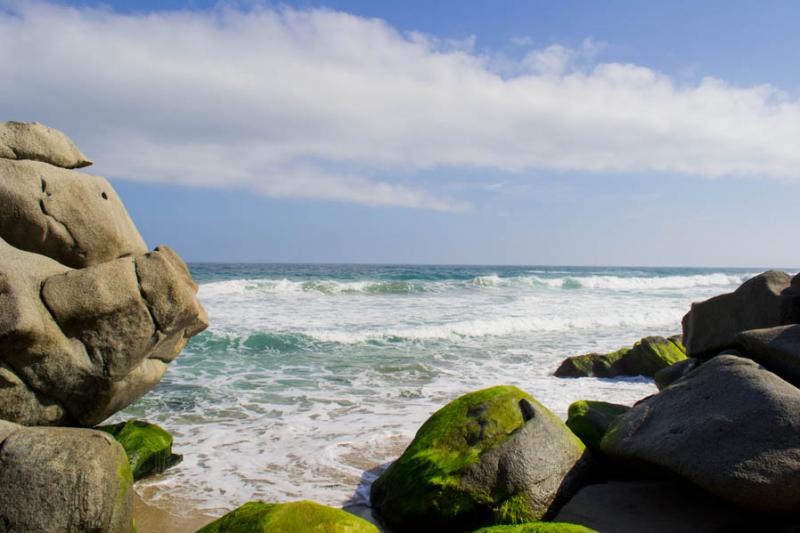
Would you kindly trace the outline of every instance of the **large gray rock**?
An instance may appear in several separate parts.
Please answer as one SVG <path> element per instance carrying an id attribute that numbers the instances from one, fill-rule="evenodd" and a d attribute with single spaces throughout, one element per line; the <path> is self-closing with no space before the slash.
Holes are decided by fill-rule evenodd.
<path id="1" fill-rule="evenodd" d="M 757 362 L 784 379 L 796 385 L 800 385 L 800 325 L 794 324 L 772 328 L 750 330 L 741 333 L 735 338 L 742 352 L 747 357 Z"/>
<path id="2" fill-rule="evenodd" d="M 0 417 L 28 425 L 95 425 L 154 387 L 191 337 L 207 327 L 207 315 L 195 297 L 198 288 L 183 261 L 167 246 L 149 252 L 115 191 L 104 179 L 54 167 L 79 153 L 64 135 L 38 125 L 5 125 L 0 126 Z"/>
<path id="3" fill-rule="evenodd" d="M 38 123 L 27 123 L 11 121 L 0 124 L 0 158 L 15 160 L 32 160 L 47 163 L 59 167 L 69 169 L 81 168 L 93 164 L 72 142 L 66 135 L 61 132 Z"/>
<path id="4" fill-rule="evenodd" d="M 796 512 L 800 505 L 800 390 L 749 359 L 722 354 L 712 359 L 654 396 L 640 402 L 615 421 L 601 442 L 601 448 L 606 454 L 629 464 L 639 464 L 646 468 L 666 469 L 722 498 L 744 507 L 767 512 Z"/>
<path id="5" fill-rule="evenodd" d="M 207 327 L 207 316 L 195 297 L 196 285 L 187 283 L 188 271 L 174 252 L 165 247 L 135 258 L 123 258 L 79 270 L 72 270 L 48 258 L 19 250 L 0 240 L 0 349 L 0 376 L 13 386 L 0 389 L 0 416 L 27 424 L 75 424 L 93 426 L 132 402 L 157 384 L 171 361 L 178 355 L 190 337 Z"/>
<path id="6" fill-rule="evenodd" d="M 792 279 L 790 287 L 782 292 L 781 299 L 782 297 L 782 324 L 791 324 L 800 323 L 800 274 L 796 274 Z"/>
<path id="7" fill-rule="evenodd" d="M 497 523 L 520 523 L 545 519 L 553 515 L 578 487 L 587 466 L 588 455 L 583 444 L 558 418 L 527 394 L 512 386 L 500 386 L 470 393 L 455 400 L 438 411 L 422 426 L 405 452 L 371 487 L 371 501 L 385 523 L 398 531 L 406 531 L 423 524 L 428 530 L 463 531 Z"/>
<path id="8" fill-rule="evenodd" d="M 121 257 L 145 253 L 147 248 L 116 192 L 104 178 L 58 168 L 48 164 L 34 161 L 15 161 L 0 159 L 0 237 L 16 248 L 48 256 L 69 267 L 78 268 L 97 264 Z"/>
<path id="9" fill-rule="evenodd" d="M 770 270 L 752 278 L 744 283 L 734 292 L 717 296 L 702 302 L 692 304 L 690 311 L 683 318 L 683 341 L 688 356 L 702 358 L 712 357 L 727 348 L 734 348 L 736 335 L 740 332 L 747 330 L 773 327 L 784 324 L 786 319 L 785 310 L 786 304 L 781 295 L 790 285 L 791 277 L 785 272 Z"/>
<path id="10" fill-rule="evenodd" d="M 132 530 L 132 510 L 133 500 L 132 477 L 127 457 L 121 445 L 105 433 L 87 429 L 55 428 L 27 428 L 0 420 L 0 532 L 22 532 L 88 531 L 100 533 L 128 532 Z"/>

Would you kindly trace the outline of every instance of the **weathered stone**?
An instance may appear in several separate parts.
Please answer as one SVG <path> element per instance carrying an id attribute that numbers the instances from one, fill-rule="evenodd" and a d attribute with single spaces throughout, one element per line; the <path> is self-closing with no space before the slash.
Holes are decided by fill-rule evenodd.
<path id="1" fill-rule="evenodd" d="M 11 161 L 0 158 L 0 237 L 16 248 L 50 257 L 69 267 L 78 268 L 97 264 L 124 256 L 147 253 L 147 247 L 112 186 L 104 178 L 62 169 L 35 161 Z"/>
<path id="2" fill-rule="evenodd" d="M 772 532 L 797 531 L 789 526 L 797 520 L 790 517 L 766 516 L 741 509 L 688 484 L 671 481 L 634 481 L 596 484 L 582 488 L 563 508 L 553 520 L 577 523 L 603 532 L 624 533 L 637 533 L 643 531 L 650 533 L 701 533 L 735 531 L 767 531 Z"/>
<path id="3" fill-rule="evenodd" d="M 770 270 L 748 280 L 732 293 L 720 295 L 699 303 L 692 304 L 691 309 L 683 318 L 683 340 L 688 356 L 703 358 L 713 357 L 725 349 L 736 347 L 735 337 L 738 333 L 747 330 L 775 327 L 783 324 L 785 319 L 785 305 L 780 294 L 790 286 L 790 277 L 785 272 Z"/>
<path id="4" fill-rule="evenodd" d="M 29 428 L 2 423 L 0 429 L 0 532 L 29 531 L 84 531 L 118 533 L 132 530 L 132 503 L 133 493 L 131 472 L 123 448 L 106 433 L 85 429 L 57 428 Z"/>
<path id="5" fill-rule="evenodd" d="M 72 142 L 66 135 L 61 132 L 38 123 L 27 123 L 11 121 L 0 124 L 0 158 L 15 160 L 33 160 L 68 169 L 81 168 L 93 164 Z"/>
<path id="6" fill-rule="evenodd" d="M 736 337 L 736 341 L 745 357 L 752 359 L 774 373 L 798 387 L 800 383 L 800 325 L 788 325 L 771 328 L 750 330 L 741 333 Z"/>
<path id="7" fill-rule="evenodd" d="M 630 348 L 625 348 L 606 354 L 600 354 L 594 353 L 569 357 L 563 361 L 554 374 L 558 377 L 600 377 L 609 378 L 623 375 L 628 376 L 641 375 L 651 377 L 659 370 L 685 358 L 685 352 L 679 338 L 675 337 L 666 338 L 655 336 L 642 338 Z"/>
<path id="8" fill-rule="evenodd" d="M 795 512 L 800 504 L 800 390 L 748 359 L 725 355 L 712 359 L 659 393 L 640 402 L 614 422 L 603 438 L 601 448 L 607 455 L 634 464 L 668 470 L 725 499 L 745 507 L 767 512 Z"/>
<path id="9" fill-rule="evenodd" d="M 110 434 L 122 445 L 128 457 L 133 474 L 133 479 L 138 480 L 149 475 L 159 473 L 176 464 L 182 460 L 182 456 L 172 453 L 173 438 L 169 433 L 158 425 L 138 420 L 129 420 L 125 422 L 94 428 Z"/>
<path id="10" fill-rule="evenodd" d="M 470 393 L 455 400 L 435 413 L 419 430 L 414 440 L 402 455 L 372 486 L 371 501 L 384 521 L 392 528 L 405 530 L 419 524 L 444 531 L 465 530 L 493 524 L 530 522 L 546 519 L 576 490 L 588 458 L 584 446 L 559 419 L 531 397 L 515 387 L 501 386 Z"/>
<path id="11" fill-rule="evenodd" d="M 659 390 L 663 389 L 690 372 L 698 366 L 700 362 L 697 358 L 687 358 L 660 370 L 654 375 L 654 381 Z"/>
<path id="12" fill-rule="evenodd" d="M 567 427 L 594 453 L 598 452 L 601 439 L 615 419 L 631 408 L 627 406 L 599 401 L 579 400 L 571 404 L 568 409 L 568 418 L 566 422 Z"/>
<path id="13" fill-rule="evenodd" d="M 76 424 L 93 426 L 138 398 L 157 384 L 167 367 L 167 363 L 175 358 L 189 337 L 207 325 L 207 317 L 194 297 L 194 290 L 161 251 L 149 253 L 154 266 L 137 275 L 136 258 L 124 258 L 79 270 L 72 270 L 46 257 L 19 250 L 0 240 L 0 349 L 0 361 L 5 365 L 0 377 L 14 386 L 0 389 L 0 412 L 13 420 L 31 424 Z M 150 303 L 142 287 L 157 287 L 169 294 L 180 294 L 182 298 L 161 297 Z M 163 318 L 161 323 L 155 322 L 156 313 Z M 18 381 L 9 376 L 9 372 L 19 377 Z"/>
<path id="14" fill-rule="evenodd" d="M 199 530 L 198 533 L 224 533 L 228 532 L 267 533 L 304 533 L 308 532 L 331 533 L 377 533 L 378 529 L 372 524 L 345 511 L 308 501 L 302 501 L 278 504 L 253 501 L 245 504 Z"/>

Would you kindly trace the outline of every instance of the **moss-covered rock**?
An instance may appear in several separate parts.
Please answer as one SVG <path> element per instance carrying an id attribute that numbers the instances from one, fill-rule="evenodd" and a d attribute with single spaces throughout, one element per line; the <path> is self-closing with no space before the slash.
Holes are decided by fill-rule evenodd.
<path id="1" fill-rule="evenodd" d="M 655 336 L 642 338 L 630 348 L 623 348 L 614 352 L 603 354 L 593 353 L 569 357 L 563 361 L 554 374 L 558 377 L 614 377 L 624 375 L 632 376 L 641 375 L 653 378 L 656 372 L 686 358 L 685 350 L 678 336 L 666 338 Z"/>
<path id="2" fill-rule="evenodd" d="M 372 524 L 345 511 L 308 501 L 301 501 L 279 504 L 254 501 L 245 504 L 199 530 L 198 533 L 304 533 L 308 532 L 323 533 L 377 533 L 378 529 Z"/>
<path id="3" fill-rule="evenodd" d="M 455 400 L 432 415 L 422 426 L 405 452 L 372 486 L 372 503 L 388 525 L 399 530 L 406 530 L 420 524 L 445 531 L 466 530 L 488 525 L 522 523 L 541 520 L 551 515 L 576 489 L 581 472 L 586 464 L 586 448 L 556 416 L 523 391 L 511 386 L 499 386 L 470 393 Z"/>
<path id="4" fill-rule="evenodd" d="M 96 429 L 109 433 L 122 445 L 128 457 L 135 481 L 148 475 L 161 472 L 178 463 L 182 460 L 182 456 L 172 453 L 173 438 L 167 431 L 155 424 L 137 420 L 129 420 L 122 423 L 97 427 Z"/>
<path id="5" fill-rule="evenodd" d="M 582 441 L 593 453 L 598 452 L 601 440 L 606 431 L 616 418 L 631 408 L 627 406 L 599 401 L 578 400 L 569 406 L 566 424 Z"/>
<path id="6" fill-rule="evenodd" d="M 492 526 L 477 530 L 472 533 L 597 533 L 596 531 L 583 526 L 569 523 L 559 522 L 533 522 L 524 524 Z"/>

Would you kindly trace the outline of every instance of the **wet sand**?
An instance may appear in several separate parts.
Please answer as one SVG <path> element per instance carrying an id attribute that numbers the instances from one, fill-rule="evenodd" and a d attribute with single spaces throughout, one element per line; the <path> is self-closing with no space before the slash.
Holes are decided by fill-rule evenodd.
<path id="1" fill-rule="evenodd" d="M 138 532 L 143 533 L 192 533 L 216 519 L 216 516 L 211 516 L 198 512 L 193 512 L 189 509 L 183 509 L 173 504 L 172 510 L 166 510 L 147 503 L 139 495 L 135 493 L 133 513 Z"/>

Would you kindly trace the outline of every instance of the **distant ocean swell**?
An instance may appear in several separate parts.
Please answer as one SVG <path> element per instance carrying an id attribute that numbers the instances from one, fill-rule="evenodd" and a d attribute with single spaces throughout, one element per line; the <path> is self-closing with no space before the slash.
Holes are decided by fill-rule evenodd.
<path id="1" fill-rule="evenodd" d="M 695 287 L 725 286 L 741 283 L 752 274 L 734 274 L 713 273 L 704 275 L 645 277 L 596 276 L 545 278 L 533 275 L 502 277 L 496 274 L 482 275 L 466 280 L 426 281 L 420 280 L 380 281 L 376 280 L 354 281 L 321 280 L 299 281 L 285 279 L 242 279 L 214 282 L 203 285 L 201 296 L 211 297 L 227 294 L 235 294 L 249 291 L 271 293 L 313 292 L 330 295 L 365 294 L 383 295 L 388 294 L 407 294 L 450 291 L 473 287 L 486 288 L 509 286 L 537 288 L 629 290 L 685 289 Z"/>

